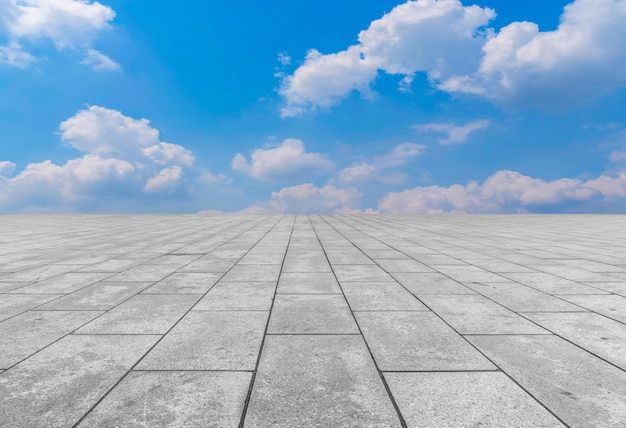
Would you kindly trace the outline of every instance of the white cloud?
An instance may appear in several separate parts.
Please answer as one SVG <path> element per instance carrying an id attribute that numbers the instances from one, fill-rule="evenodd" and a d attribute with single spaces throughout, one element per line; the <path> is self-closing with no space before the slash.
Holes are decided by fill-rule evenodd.
<path id="1" fill-rule="evenodd" d="M 99 72 L 104 71 L 113 71 L 121 69 L 120 65 L 107 56 L 96 50 L 92 49 L 88 49 L 86 57 L 81 63 L 92 67 L 95 71 Z"/>
<path id="2" fill-rule="evenodd" d="M 395 184 L 399 184 L 404 182 L 409 178 L 406 174 L 390 171 L 390 168 L 399 166 L 408 162 L 421 154 L 425 146 L 413 143 L 403 143 L 393 148 L 391 152 L 383 156 L 375 158 L 370 162 L 362 162 L 345 168 L 338 172 L 336 177 L 333 181 L 344 184 L 361 185 L 372 183 Z"/>
<path id="3" fill-rule="evenodd" d="M 610 154 L 609 159 L 611 163 L 626 163 L 626 151 L 615 151 Z"/>
<path id="4" fill-rule="evenodd" d="M 15 166 L 11 161 L 0 162 L 0 204 L 3 212 L 58 211 L 62 212 L 99 210 L 108 211 L 116 201 L 125 201 L 129 204 L 153 203 L 167 197 L 182 200 L 190 196 L 191 187 L 184 177 L 186 171 L 191 171 L 195 159 L 191 151 L 179 145 L 159 141 L 159 131 L 151 126 L 146 119 L 136 119 L 125 116 L 119 111 L 93 106 L 79 112 L 60 125 L 61 137 L 71 146 L 83 152 L 83 156 L 71 159 L 59 166 L 49 160 L 30 164 L 15 176 L 8 178 Z"/>
<path id="5" fill-rule="evenodd" d="M 278 62 L 283 66 L 285 66 L 290 65 L 292 58 L 284 51 L 283 51 L 279 53 L 277 57 L 278 58 Z"/>
<path id="6" fill-rule="evenodd" d="M 12 162 L 8 161 L 0 161 L 0 176 L 8 177 L 9 176 L 13 173 L 16 167 L 16 164 Z"/>
<path id="7" fill-rule="evenodd" d="M 471 133 L 477 130 L 487 129 L 490 125 L 490 120 L 478 120 L 460 126 L 449 123 L 431 123 L 416 125 L 412 127 L 419 132 L 424 133 L 431 132 L 444 134 L 447 137 L 439 139 L 439 143 L 444 145 L 451 144 L 456 144 L 465 142 Z"/>
<path id="8" fill-rule="evenodd" d="M 341 189 L 332 185 L 328 185 L 321 187 L 317 187 L 310 183 L 283 188 L 277 192 L 272 192 L 271 199 L 262 203 L 249 207 L 241 212 L 246 213 L 327 213 L 336 212 L 336 213 L 353 211 L 359 207 L 362 194 L 355 189 Z"/>
<path id="9" fill-rule="evenodd" d="M 252 152 L 249 162 L 243 154 L 238 153 L 232 160 L 232 168 L 236 171 L 244 173 L 254 178 L 262 180 L 279 180 L 300 179 L 312 174 L 316 174 L 328 170 L 332 168 L 332 163 L 322 155 L 318 153 L 311 153 L 307 152 L 302 141 L 295 139 L 285 139 L 282 144 L 277 147 L 265 149 L 256 149 Z"/>
<path id="10" fill-rule="evenodd" d="M 547 181 L 526 176 L 514 171 L 499 171 L 480 184 L 472 181 L 465 185 L 416 187 L 399 192 L 391 192 L 382 198 L 377 209 L 383 213 L 455 213 L 464 212 L 471 213 L 540 211 L 547 208 L 556 208 L 567 205 L 574 204 L 599 207 L 603 204 L 608 204 L 626 196 L 626 174 L 620 174 L 615 177 L 601 176 L 597 179 L 585 181 L 565 178 L 552 181 Z"/>
<path id="11" fill-rule="evenodd" d="M 105 55 L 90 48 L 92 42 L 98 33 L 110 27 L 110 22 L 116 17 L 113 9 L 96 1 L 84 0 L 4 0 L 0 8 L 0 20 L 9 38 L 9 45 L 0 48 L 0 62 L 19 67 L 25 67 L 36 58 L 22 50 L 18 41 L 25 40 L 33 42 L 48 40 L 52 42 L 58 50 L 66 48 L 86 49 L 87 56 L 83 63 L 90 65 L 97 71 L 109 71 L 119 69 L 119 65 Z"/>
<path id="12" fill-rule="evenodd" d="M 469 72 L 477 68 L 482 46 L 488 36 L 480 31 L 495 15 L 493 10 L 476 6 L 464 7 L 459 0 L 417 0 L 397 6 L 381 18 L 372 22 L 367 30 L 361 31 L 358 36 L 359 43 L 340 52 L 323 55 L 315 49 L 309 51 L 304 63 L 291 75 L 283 79 L 280 92 L 288 102 L 281 114 L 285 116 L 296 116 L 305 111 L 329 107 L 336 104 L 355 90 L 368 97 L 372 94 L 370 86 L 380 70 L 390 74 L 405 75 L 400 84 L 403 90 L 408 90 L 413 73 L 424 71 L 434 80 L 450 77 L 462 70 Z"/>
<path id="13" fill-rule="evenodd" d="M 463 6 L 459 0 L 416 0 L 397 6 L 381 18 L 371 22 L 369 29 L 359 32 L 358 43 L 340 52 L 324 55 L 313 49 L 292 75 L 282 77 L 280 92 L 286 100 L 286 105 L 281 112 L 281 116 L 298 116 L 304 112 L 333 106 L 356 90 L 369 97 L 372 93 L 371 85 L 380 70 L 389 74 L 401 75 L 399 90 L 408 91 L 415 73 L 424 73 L 435 88 L 452 93 L 464 93 L 485 98 L 502 108 L 514 110 L 532 107 L 551 109 L 567 109 L 626 86 L 626 75 L 622 71 L 626 66 L 626 2 L 622 0 L 575 0 L 565 8 L 557 30 L 542 33 L 533 22 L 514 22 L 497 32 L 485 26 L 496 16 L 493 10 L 476 6 Z"/>

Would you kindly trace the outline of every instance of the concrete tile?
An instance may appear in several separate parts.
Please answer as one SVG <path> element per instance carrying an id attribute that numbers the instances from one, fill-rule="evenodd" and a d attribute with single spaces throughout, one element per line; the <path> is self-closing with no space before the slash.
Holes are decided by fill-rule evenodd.
<path id="1" fill-rule="evenodd" d="M 359 331 L 343 295 L 298 295 L 276 294 L 268 329 L 268 334 L 358 334 Z"/>
<path id="2" fill-rule="evenodd" d="M 354 282 L 350 281 L 342 283 L 342 289 L 351 307 L 352 311 L 377 311 L 382 310 L 386 311 L 401 310 L 429 310 L 421 302 L 399 284 L 396 282 Z"/>
<path id="3" fill-rule="evenodd" d="M 339 265 L 332 267 L 337 277 L 340 282 L 349 281 L 394 281 L 394 279 L 386 272 L 378 266 L 374 265 Z"/>
<path id="4" fill-rule="evenodd" d="M 376 263 L 384 270 L 389 273 L 402 272 L 435 272 L 433 269 L 417 261 L 407 258 L 405 259 L 375 259 Z"/>
<path id="5" fill-rule="evenodd" d="M 0 293 L 3 293 L 16 290 L 20 288 L 28 285 L 32 283 L 33 282 L 21 281 L 12 281 L 8 282 L 0 282 Z"/>
<path id="6" fill-rule="evenodd" d="M 493 300 L 511 310 L 517 312 L 543 312 L 548 311 L 552 312 L 565 311 L 584 311 L 584 309 L 542 292 L 515 282 L 509 282 L 507 283 L 469 283 L 464 285 L 476 292 Z"/>
<path id="7" fill-rule="evenodd" d="M 442 265 L 443 266 L 435 265 L 431 265 L 432 268 L 440 272 L 461 283 L 472 282 L 502 282 L 503 280 L 502 276 L 496 274 L 475 266 L 464 266 Z"/>
<path id="8" fill-rule="evenodd" d="M 119 273 L 124 271 L 132 267 L 145 263 L 149 259 L 144 259 L 128 258 L 124 259 L 116 258 L 111 258 L 113 259 L 106 260 L 102 262 L 80 268 L 76 272 L 102 272 Z"/>
<path id="9" fill-rule="evenodd" d="M 63 295 L 60 294 L 2 294 L 0 297 L 0 321 L 7 319 L 21 313 L 37 307 L 45 303 L 53 300 Z"/>
<path id="10" fill-rule="evenodd" d="M 304 427 L 315 426 L 368 427 L 400 427 L 400 422 L 361 336 L 310 336 L 267 336 L 245 420 L 245 427 Z"/>
<path id="11" fill-rule="evenodd" d="M 271 307 L 274 294 L 276 287 L 276 283 L 272 281 L 263 282 L 257 281 L 251 281 L 249 282 L 219 282 L 194 306 L 193 310 L 260 310 L 269 311 Z"/>
<path id="12" fill-rule="evenodd" d="M 34 353 L 71 332 L 101 314 L 103 312 L 83 311 L 29 311 L 16 316 L 10 319 L 0 323 L 0 368 L 7 369 Z"/>
<path id="13" fill-rule="evenodd" d="M 0 377 L 0 400 L 3 404 L 0 408 L 0 426 L 8 428 L 17 428 L 41 426 L 50 427 L 66 427 L 74 425 L 141 357 L 156 341 L 160 336 L 75 336 L 69 335 L 4 373 Z"/>
<path id="14" fill-rule="evenodd" d="M 364 254 L 360 252 L 356 253 L 337 253 L 331 252 L 325 247 L 325 251 L 326 249 L 328 259 L 333 267 L 334 265 L 371 264 L 375 263 L 369 257 Z M 357 248 L 352 246 L 351 246 L 351 248 Z"/>
<path id="15" fill-rule="evenodd" d="M 540 427 L 566 427 L 563 424 L 504 374 L 499 372 L 473 372 L 437 373 L 428 372 L 424 373 L 385 373 L 385 378 L 405 420 L 408 427 L 491 427 L 495 428 Z"/>
<path id="16" fill-rule="evenodd" d="M 438 371 L 461 370 L 496 370 L 494 366 L 462 337 L 431 312 L 355 312 L 356 317 L 365 339 L 371 350 L 378 366 L 383 371 Z"/>
<path id="17" fill-rule="evenodd" d="M 282 264 L 285 255 L 285 251 L 281 249 L 281 252 L 251 253 L 246 254 L 242 259 L 238 261 L 239 265 L 253 264 L 254 265 Z"/>
<path id="18" fill-rule="evenodd" d="M 314 294 L 319 293 L 323 294 L 342 293 L 339 285 L 333 273 L 331 272 L 299 272 L 297 273 L 283 272 L 280 277 L 277 292 L 280 293 L 305 294 L 309 293 Z"/>
<path id="19" fill-rule="evenodd" d="M 623 323 L 626 323 L 626 298 L 618 295 L 589 295 L 585 296 L 563 295 L 564 296 L 558 296 L 570 302 Z"/>
<path id="20" fill-rule="evenodd" d="M 503 277 L 507 278 L 549 294 L 601 294 L 602 292 L 597 289 L 563 278 L 546 273 L 538 272 L 532 273 L 501 273 Z"/>
<path id="21" fill-rule="evenodd" d="M 619 282 L 589 282 L 584 284 L 603 291 L 620 295 L 626 298 L 626 281 Z"/>
<path id="22" fill-rule="evenodd" d="M 234 281 L 238 282 L 251 281 L 273 281 L 277 282 L 281 271 L 280 265 L 241 265 L 237 264 L 222 278 L 222 281 Z"/>
<path id="23" fill-rule="evenodd" d="M 190 273 L 192 272 L 180 273 L 176 272 L 157 282 L 143 291 L 142 294 L 204 294 L 221 278 L 222 274 L 218 273 Z"/>
<path id="24" fill-rule="evenodd" d="M 151 284 L 151 282 L 110 282 L 102 281 L 91 285 L 72 293 L 45 304 L 38 308 L 40 310 L 90 310 L 105 311 L 114 307 L 143 290 Z"/>
<path id="25" fill-rule="evenodd" d="M 174 265 L 179 268 L 184 266 L 188 264 L 201 257 L 201 254 L 167 254 L 149 260 L 145 264 L 162 265 Z"/>
<path id="26" fill-rule="evenodd" d="M 178 269 L 176 265 L 157 265 L 143 264 L 131 268 L 125 271 L 108 278 L 109 281 L 149 281 L 156 282 L 166 277 Z"/>
<path id="27" fill-rule="evenodd" d="M 142 427 L 169 426 L 238 427 L 251 379 L 253 373 L 237 372 L 182 372 L 172 371 L 162 372 L 136 371 L 130 373 L 113 390 L 82 422 L 78 427 Z"/>
<path id="28" fill-rule="evenodd" d="M 180 268 L 177 272 L 196 272 L 219 273 L 225 273 L 235 265 L 238 259 L 230 259 L 226 260 L 214 259 L 208 259 L 200 258 L 193 262 Z"/>
<path id="29" fill-rule="evenodd" d="M 439 315 L 461 334 L 548 334 L 550 333 L 516 314 L 482 296 L 476 295 L 456 295 L 442 296 L 431 295 L 427 296 L 420 296 L 421 301 Z"/>
<path id="30" fill-rule="evenodd" d="M 3 275 L 1 279 L 5 282 L 10 281 L 24 281 L 31 282 L 40 281 L 60 275 L 84 267 L 81 265 L 64 265 L 46 264 L 44 265 L 35 267 Z"/>
<path id="31" fill-rule="evenodd" d="M 61 294 L 70 293 L 90 285 L 94 283 L 105 279 L 112 275 L 109 273 L 67 273 L 48 279 L 40 281 L 19 289 L 15 292 L 24 293 L 40 293 Z"/>
<path id="32" fill-rule="evenodd" d="M 136 369 L 143 370 L 254 370 L 259 353 L 261 344 L 269 313 L 264 311 L 192 311 L 185 316 L 150 352 L 138 365 Z"/>
<path id="33" fill-rule="evenodd" d="M 201 297 L 197 295 L 136 295 L 88 324 L 77 331 L 78 334 L 165 334 Z"/>
<path id="34" fill-rule="evenodd" d="M 623 427 L 626 416 L 626 373 L 558 337 L 541 335 L 531 336 L 515 335 L 517 336 L 472 336 L 468 339 L 532 395 L 549 408 L 568 425 L 584 427 L 588 426 Z"/>
<path id="35" fill-rule="evenodd" d="M 282 269 L 283 272 L 331 272 L 331 268 L 326 257 L 322 251 L 316 251 L 311 255 L 302 256 L 296 255 L 292 255 L 292 247 L 290 246 L 289 250 L 284 262 Z"/>
<path id="36" fill-rule="evenodd" d="M 594 313 L 585 312 L 581 313 L 529 313 L 523 315 L 556 334 L 580 346 L 590 352 L 626 370 L 626 325 Z"/>
<path id="37" fill-rule="evenodd" d="M 396 280 L 414 294 L 418 296 L 423 295 L 440 294 L 444 295 L 451 294 L 475 294 L 475 292 L 462 284 L 440 273 L 394 273 L 393 276 Z"/>

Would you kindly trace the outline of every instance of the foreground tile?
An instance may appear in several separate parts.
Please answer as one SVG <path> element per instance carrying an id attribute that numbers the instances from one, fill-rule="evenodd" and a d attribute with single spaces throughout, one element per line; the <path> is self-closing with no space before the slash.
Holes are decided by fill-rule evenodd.
<path id="1" fill-rule="evenodd" d="M 31 282 L 25 281 L 11 281 L 7 282 L 0 282 L 0 293 L 3 293 L 19 289 L 20 288 L 28 285 L 32 283 Z"/>
<path id="2" fill-rule="evenodd" d="M 80 427 L 143 427 L 168 426 L 227 427 L 237 427 L 240 421 L 251 378 L 253 373 L 237 372 L 168 371 L 164 372 L 134 371 L 122 380 L 102 402 L 81 422 Z"/>
<path id="3" fill-rule="evenodd" d="M 267 321 L 268 312 L 262 311 L 192 311 L 185 316 L 137 366 L 140 370 L 254 370 L 258 356 Z"/>
<path id="4" fill-rule="evenodd" d="M 197 295 L 137 295 L 96 319 L 77 331 L 78 334 L 165 334 L 201 297 Z"/>
<path id="5" fill-rule="evenodd" d="M 249 282 L 219 282 L 194 306 L 193 310 L 256 310 L 269 311 L 271 307 L 274 294 L 276 287 L 276 283 L 272 281 L 251 281 Z"/>
<path id="6" fill-rule="evenodd" d="M 350 282 L 342 282 L 342 288 L 352 310 L 355 311 L 401 310 L 429 310 L 422 303 L 399 284 L 396 282 Z"/>
<path id="7" fill-rule="evenodd" d="M 267 336 L 245 420 L 245 427 L 306 427 L 310 426 L 329 427 L 400 427 L 399 419 L 364 343 L 360 336 Z"/>
<path id="8" fill-rule="evenodd" d="M 618 321 L 626 324 L 626 297 L 614 295 L 574 296 L 569 295 L 560 297 L 570 302 Z"/>
<path id="9" fill-rule="evenodd" d="M 137 361 L 158 340 L 159 336 L 70 336 L 64 338 L 4 373 L 0 377 L 0 426 L 8 428 L 41 427 L 68 427 L 76 423 Z"/>
<path id="10" fill-rule="evenodd" d="M 342 283 L 345 281 L 395 281 L 390 275 L 377 265 L 338 265 L 333 267 L 333 268 L 338 280 Z"/>
<path id="11" fill-rule="evenodd" d="M 385 373 L 384 375 L 408 427 L 435 427 L 439 428 L 474 427 L 512 428 L 523 427 L 564 427 L 563 424 L 504 374 L 500 372 L 469 372 L 437 373 L 427 372 L 425 373 Z"/>
<path id="12" fill-rule="evenodd" d="M 332 272 L 301 272 L 295 273 L 283 272 L 280 277 L 277 292 L 280 293 L 303 294 L 314 294 L 318 293 L 323 294 L 341 293 L 338 282 Z"/>
<path id="13" fill-rule="evenodd" d="M 383 371 L 437 371 L 460 370 L 495 370 L 494 366 L 462 337 L 431 312 L 410 312 L 359 312 L 355 313 L 358 323 L 379 367 Z"/>
<path id="14" fill-rule="evenodd" d="M 102 313 L 91 311 L 29 311 L 16 316 L 10 319 L 0 323 L 0 368 L 8 368 L 83 325 Z"/>
<path id="15" fill-rule="evenodd" d="M 16 315 L 34 308 L 51 301 L 61 296 L 61 294 L 2 294 L 0 297 L 0 322 Z"/>
<path id="16" fill-rule="evenodd" d="M 142 292 L 142 294 L 204 294 L 218 281 L 222 274 L 218 273 L 179 273 L 177 272 L 170 275 L 156 283 Z"/>
<path id="17" fill-rule="evenodd" d="M 471 289 L 493 300 L 511 310 L 517 312 L 537 312 L 580 311 L 584 311 L 584 309 L 555 297 L 532 288 L 515 282 L 506 282 L 502 283 L 469 283 L 465 285 Z"/>
<path id="18" fill-rule="evenodd" d="M 222 278 L 222 281 L 234 281 L 238 282 L 247 281 L 278 281 L 279 274 L 282 266 L 273 264 L 271 265 L 250 265 L 246 264 L 242 265 L 237 264 Z"/>
<path id="19" fill-rule="evenodd" d="M 594 313 L 582 312 L 580 313 L 529 313 L 524 316 L 570 341 L 626 370 L 626 325 Z"/>
<path id="20" fill-rule="evenodd" d="M 176 265 L 157 265 L 143 264 L 131 268 L 107 279 L 110 281 L 149 281 L 156 282 L 166 277 L 178 269 Z"/>
<path id="21" fill-rule="evenodd" d="M 38 308 L 40 310 L 101 310 L 105 311 L 114 307 L 143 290 L 151 284 L 151 282 L 99 282 L 55 300 Z"/>
<path id="22" fill-rule="evenodd" d="M 461 334 L 550 334 L 546 330 L 539 327 L 515 313 L 480 295 L 456 295 L 442 296 L 430 295 L 419 297 L 423 302 L 453 327 Z"/>
<path id="23" fill-rule="evenodd" d="M 535 335 L 531 336 L 517 335 L 513 336 L 470 336 L 468 339 L 517 382 L 567 424 L 576 427 L 623 427 L 626 420 L 626 373 L 556 336 Z"/>
<path id="24" fill-rule="evenodd" d="M 343 295 L 294 295 L 276 295 L 268 329 L 268 333 L 273 334 L 359 334 L 358 329 Z"/>

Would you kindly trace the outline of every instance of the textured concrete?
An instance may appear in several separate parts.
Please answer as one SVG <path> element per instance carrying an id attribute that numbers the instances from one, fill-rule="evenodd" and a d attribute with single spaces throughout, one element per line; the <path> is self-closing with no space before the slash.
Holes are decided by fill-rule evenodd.
<path id="1" fill-rule="evenodd" d="M 0 427 L 114 427 L 119 426 L 282 427 L 464 427 L 625 427 L 626 419 L 626 216 L 513 215 L 463 216 L 290 215 L 92 215 L 0 216 Z"/>

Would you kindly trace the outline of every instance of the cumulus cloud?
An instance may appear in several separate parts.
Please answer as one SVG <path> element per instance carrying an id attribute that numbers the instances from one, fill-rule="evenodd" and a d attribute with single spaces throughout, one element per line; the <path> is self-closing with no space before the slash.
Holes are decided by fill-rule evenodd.
<path id="1" fill-rule="evenodd" d="M 496 15 L 494 10 L 475 6 L 463 6 L 459 0 L 410 0 L 370 24 L 369 28 L 359 33 L 358 43 L 336 53 L 322 54 L 314 49 L 308 53 L 303 64 L 290 75 L 282 77 L 280 92 L 286 100 L 281 116 L 298 116 L 304 112 L 333 106 L 355 91 L 371 97 L 373 83 L 379 71 L 400 76 L 399 90 L 408 91 L 415 73 L 425 73 L 433 87 L 452 93 L 463 93 L 484 98 L 505 109 L 514 110 L 532 107 L 551 109 L 567 109 L 626 85 L 626 76 L 622 71 L 626 66 L 626 3 L 622 0 L 575 0 L 565 8 L 557 30 L 541 33 L 537 24 L 530 22 L 514 22 L 498 31 L 486 27 Z"/>
<path id="2" fill-rule="evenodd" d="M 383 213 L 481 213 L 514 212 L 532 212 L 572 204 L 594 203 L 600 205 L 617 201 L 626 195 L 626 174 L 619 174 L 613 177 L 603 175 L 596 179 L 586 181 L 565 178 L 551 181 L 547 181 L 526 176 L 517 172 L 504 170 L 496 173 L 485 180 L 482 184 L 472 181 L 465 185 L 416 187 L 399 192 L 391 192 L 382 198 L 377 209 Z"/>
<path id="3" fill-rule="evenodd" d="M 241 212 L 244 213 L 333 213 L 349 212 L 358 209 L 362 194 L 355 189 L 342 189 L 332 185 L 327 185 L 322 187 L 318 187 L 310 183 L 283 188 L 276 192 L 272 192 L 270 200 L 247 208 Z"/>
<path id="4" fill-rule="evenodd" d="M 425 146 L 413 143 L 403 143 L 394 147 L 391 152 L 383 156 L 378 157 L 368 162 L 362 162 L 345 168 L 339 171 L 334 181 L 345 184 L 362 185 L 371 183 L 398 184 L 405 182 L 408 178 L 407 174 L 391 171 L 390 168 L 402 165 L 410 161 L 422 153 Z"/>
<path id="5" fill-rule="evenodd" d="M 248 175 L 256 179 L 272 181 L 277 180 L 285 180 L 303 178 L 309 175 L 326 171 L 332 168 L 332 163 L 321 154 L 307 152 L 302 141 L 295 139 L 285 139 L 283 143 L 276 147 L 264 149 L 255 149 L 251 154 L 249 162 L 245 156 L 239 153 L 233 158 L 231 165 L 234 170 Z"/>
<path id="6" fill-rule="evenodd" d="M 37 42 L 43 40 L 50 40 L 58 50 L 66 48 L 86 49 L 87 58 L 83 62 L 93 67 L 97 71 L 109 71 L 119 69 L 119 65 L 105 55 L 91 48 L 91 44 L 98 33 L 110 27 L 110 22 L 116 17 L 113 9 L 96 1 L 84 0 L 5 0 L 0 8 L 0 21 L 9 37 L 9 45 L 0 48 L 0 62 L 19 67 L 25 67 L 36 58 L 23 51 L 19 44 L 19 40 L 27 40 L 31 42 Z"/>
<path id="7" fill-rule="evenodd" d="M 179 145 L 160 141 L 159 131 L 151 126 L 148 120 L 131 118 L 118 111 L 97 106 L 92 106 L 79 112 L 60 124 L 60 136 L 68 145 L 81 151 L 83 155 L 58 166 L 49 160 L 28 165 L 15 176 L 9 177 L 16 165 L 9 161 L 0 162 L 0 205 L 5 212 L 48 210 L 71 211 L 78 208 L 88 210 L 96 207 L 107 210 L 106 204 L 113 199 L 149 202 L 158 198 L 186 198 L 189 193 L 189 184 L 185 179 L 185 172 L 192 170 L 195 159 L 191 151 Z"/>
<path id="8" fill-rule="evenodd" d="M 445 137 L 439 139 L 439 143 L 443 145 L 452 144 L 464 143 L 472 132 L 488 128 L 490 125 L 490 120 L 478 120 L 461 126 L 450 123 L 427 123 L 413 126 L 418 132 L 425 133 L 430 132 L 444 134 Z"/>

